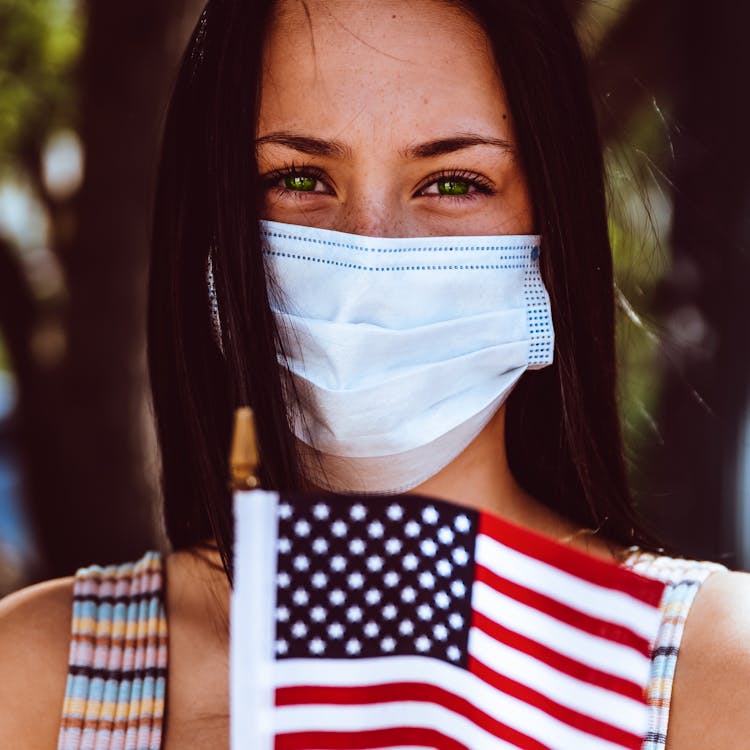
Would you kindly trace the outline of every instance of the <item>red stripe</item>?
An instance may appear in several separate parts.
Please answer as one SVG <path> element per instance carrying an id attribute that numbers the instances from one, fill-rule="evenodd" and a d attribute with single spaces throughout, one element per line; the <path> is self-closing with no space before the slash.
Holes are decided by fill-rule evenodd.
<path id="1" fill-rule="evenodd" d="M 336 687 L 322 686 L 297 686 L 276 688 L 276 706 L 305 705 L 361 705 L 410 701 L 425 702 L 441 706 L 471 721 L 476 725 L 498 738 L 512 743 L 524 750 L 548 750 L 547 746 L 532 738 L 508 726 L 482 711 L 465 699 L 434 685 L 415 682 L 395 682 L 378 685 Z M 397 745 L 409 744 L 399 735 Z M 348 734 L 354 736 L 361 733 L 357 732 Z"/>
<path id="2" fill-rule="evenodd" d="M 408 745 L 435 748 L 435 750 L 472 750 L 469 747 L 435 730 L 417 727 L 403 726 L 377 730 L 368 730 L 354 733 L 340 732 L 297 732 L 278 735 L 275 739 L 274 750 L 366 750 L 378 748 L 390 748 Z"/>
<path id="3" fill-rule="evenodd" d="M 468 662 L 469 671 L 497 690 L 514 697 L 527 704 L 535 707 L 565 724 L 584 732 L 634 750 L 639 750 L 643 740 L 642 736 L 631 733 L 560 704 L 541 693 L 529 687 L 496 672 L 470 655 Z"/>
<path id="4" fill-rule="evenodd" d="M 643 686 L 626 679 L 594 668 L 562 654 L 540 643 L 498 624 L 480 613 L 474 611 L 472 624 L 495 640 L 541 661 L 553 668 L 580 680 L 641 702 L 645 702 Z"/>
<path id="5" fill-rule="evenodd" d="M 599 558 L 553 539 L 533 530 L 513 524 L 498 516 L 480 510 L 479 515 L 478 533 L 486 535 L 525 555 L 549 564 L 579 578 L 604 587 L 622 591 L 656 608 L 660 603 L 666 584 L 655 579 L 648 578 L 627 568 Z"/>
<path id="6" fill-rule="evenodd" d="M 496 591 L 578 629 L 606 639 L 632 648 L 647 657 L 651 654 L 648 640 L 622 625 L 589 615 L 539 592 L 499 576 L 494 572 L 478 563 L 476 567 L 475 580 L 483 582 Z"/>

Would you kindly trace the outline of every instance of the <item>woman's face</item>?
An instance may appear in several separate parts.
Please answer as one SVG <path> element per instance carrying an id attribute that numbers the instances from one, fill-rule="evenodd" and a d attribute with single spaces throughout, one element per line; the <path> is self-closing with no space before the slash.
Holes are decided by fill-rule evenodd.
<path id="1" fill-rule="evenodd" d="M 534 231 L 526 181 L 516 155 L 513 130 L 502 84 L 484 31 L 460 9 L 440 0 L 280 0 L 267 39 L 257 140 L 258 165 L 265 184 L 265 219 L 373 236 L 404 236 L 528 234 Z"/>

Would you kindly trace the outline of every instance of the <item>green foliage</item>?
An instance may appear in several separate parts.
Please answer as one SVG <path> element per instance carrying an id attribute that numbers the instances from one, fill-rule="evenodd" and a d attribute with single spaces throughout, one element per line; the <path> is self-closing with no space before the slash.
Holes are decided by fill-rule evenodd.
<path id="1" fill-rule="evenodd" d="M 75 127 L 77 118 L 77 89 L 75 83 L 76 65 L 82 48 L 83 32 L 83 14 L 76 0 L 0 0 L 0 162 L 11 162 L 37 150 L 51 130 L 62 126 Z"/>

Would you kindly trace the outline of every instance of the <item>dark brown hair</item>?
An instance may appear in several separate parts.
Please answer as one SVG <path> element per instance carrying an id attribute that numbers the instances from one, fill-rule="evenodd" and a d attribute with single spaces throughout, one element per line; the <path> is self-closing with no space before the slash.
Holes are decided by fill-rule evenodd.
<path id="1" fill-rule="evenodd" d="M 164 513 L 167 533 L 176 550 L 215 537 L 227 574 L 231 574 L 232 540 L 231 496 L 227 484 L 227 461 L 233 408 L 247 403 L 256 411 L 265 487 L 286 490 L 300 490 L 304 484 L 287 417 L 277 356 L 281 346 L 268 301 L 258 228 L 261 195 L 253 145 L 256 128 L 264 31 L 273 6 L 272 0 L 210 0 L 189 43 L 175 86 L 166 122 L 155 212 L 149 288 L 148 360 L 163 468 Z M 508 401 L 506 432 L 510 466 L 517 480 L 537 498 L 583 526 L 595 528 L 614 542 L 657 550 L 658 543 L 636 514 L 627 483 L 615 391 L 614 301 L 611 250 L 608 237 L 603 162 L 584 62 L 565 6 L 557 0 L 468 0 L 460 3 L 485 28 L 502 75 L 535 214 L 535 224 L 545 243 L 542 270 L 551 298 L 556 337 L 554 366 L 525 374 Z M 216 247 L 213 265 L 222 325 L 223 358 L 212 338 L 205 279 L 207 254 Z"/>

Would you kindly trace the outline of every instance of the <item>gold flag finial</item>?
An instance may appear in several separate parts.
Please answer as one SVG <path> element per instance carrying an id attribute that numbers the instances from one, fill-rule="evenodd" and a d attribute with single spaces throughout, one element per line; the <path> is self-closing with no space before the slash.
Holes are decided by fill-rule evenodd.
<path id="1" fill-rule="evenodd" d="M 252 408 L 245 406 L 235 409 L 233 434 L 229 462 L 231 481 L 231 489 L 236 490 L 244 490 L 258 488 L 260 484 L 258 475 L 259 461 L 258 445 L 254 414 Z"/>

